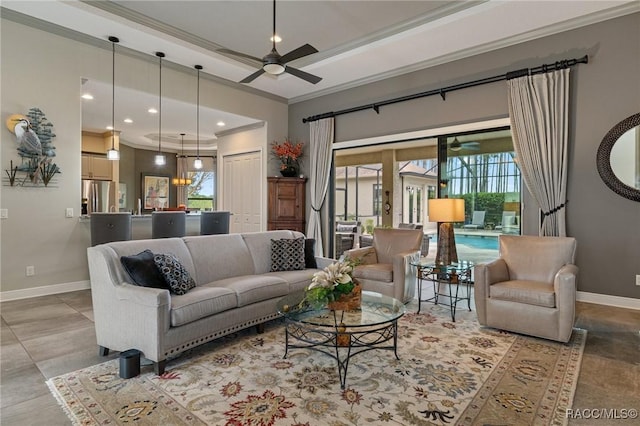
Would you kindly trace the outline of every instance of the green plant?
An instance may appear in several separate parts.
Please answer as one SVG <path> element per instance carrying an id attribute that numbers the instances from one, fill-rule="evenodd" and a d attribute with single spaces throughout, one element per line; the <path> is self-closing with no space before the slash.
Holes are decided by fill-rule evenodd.
<path id="1" fill-rule="evenodd" d="M 308 305 L 315 309 L 323 307 L 329 302 L 337 300 L 343 294 L 349 294 L 353 289 L 355 285 L 351 274 L 354 267 L 361 263 L 361 259 L 354 259 L 346 257 L 341 261 L 335 262 L 314 274 L 311 284 L 306 288 L 303 300 L 299 303 L 298 307 L 302 308 Z"/>
<path id="2" fill-rule="evenodd" d="M 365 230 L 367 234 L 371 234 L 373 233 L 374 225 L 374 220 L 372 219 L 366 219 L 365 222 Z"/>

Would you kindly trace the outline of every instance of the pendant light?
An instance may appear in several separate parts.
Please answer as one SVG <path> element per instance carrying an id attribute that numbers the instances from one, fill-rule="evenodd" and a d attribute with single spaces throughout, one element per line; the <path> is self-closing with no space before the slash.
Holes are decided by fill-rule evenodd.
<path id="1" fill-rule="evenodd" d="M 162 153 L 161 145 L 162 135 L 162 59 L 166 55 L 162 52 L 156 52 L 156 55 L 159 59 L 159 106 L 158 110 L 159 114 L 159 128 L 158 137 L 159 147 L 158 152 L 155 156 L 155 161 L 154 161 L 157 166 L 164 166 L 166 163 L 166 157 Z"/>
<path id="2" fill-rule="evenodd" d="M 184 167 L 179 178 L 178 176 L 172 180 L 173 184 L 180 187 L 187 186 L 191 184 L 192 180 L 184 175 Z M 181 162 L 186 167 L 185 161 L 187 157 L 184 153 L 184 139 L 185 133 L 181 133 L 181 153 L 178 157 L 178 161 Z"/>
<path id="3" fill-rule="evenodd" d="M 195 69 L 197 70 L 197 129 L 196 133 L 197 147 L 197 157 L 194 161 L 194 168 L 198 170 L 202 169 L 203 163 L 199 156 L 199 131 L 200 109 L 200 71 L 204 68 L 200 65 L 195 65 Z"/>
<path id="4" fill-rule="evenodd" d="M 112 112 L 111 135 L 111 140 L 112 144 L 111 148 L 107 152 L 107 159 L 109 160 L 116 161 L 120 159 L 120 155 L 119 151 L 115 149 L 115 107 L 115 44 L 119 42 L 118 38 L 113 36 L 109 36 L 108 39 L 112 44 Z"/>

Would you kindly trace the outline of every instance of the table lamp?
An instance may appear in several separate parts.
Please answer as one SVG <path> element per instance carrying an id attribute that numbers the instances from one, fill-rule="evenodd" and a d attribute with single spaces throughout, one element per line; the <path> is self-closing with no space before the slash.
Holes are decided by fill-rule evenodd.
<path id="1" fill-rule="evenodd" d="M 440 223 L 439 227 L 436 258 L 435 261 L 436 265 L 448 265 L 455 262 L 459 262 L 456 249 L 454 232 L 452 222 L 460 222 L 464 221 L 464 199 L 459 199 L 441 198 L 439 199 L 428 199 L 428 211 L 429 221 Z"/>

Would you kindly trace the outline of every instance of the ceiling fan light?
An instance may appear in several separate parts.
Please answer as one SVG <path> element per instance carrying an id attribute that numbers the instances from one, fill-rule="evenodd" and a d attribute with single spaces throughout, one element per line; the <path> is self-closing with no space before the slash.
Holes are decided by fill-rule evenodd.
<path id="1" fill-rule="evenodd" d="M 194 160 L 194 168 L 198 170 L 203 168 L 203 163 L 201 159 L 200 158 L 196 158 L 198 159 Z"/>
<path id="2" fill-rule="evenodd" d="M 114 149 L 111 149 L 107 151 L 107 159 L 109 160 L 116 161 L 120 159 L 120 155 L 118 150 Z"/>
<path id="3" fill-rule="evenodd" d="M 154 160 L 155 165 L 162 166 L 164 166 L 166 163 L 166 159 L 165 155 L 159 153 L 155 155 Z"/>
<path id="4" fill-rule="evenodd" d="M 274 63 L 272 64 L 266 64 L 262 67 L 266 73 L 274 75 L 278 75 L 282 74 L 285 70 L 285 66 L 281 64 Z"/>

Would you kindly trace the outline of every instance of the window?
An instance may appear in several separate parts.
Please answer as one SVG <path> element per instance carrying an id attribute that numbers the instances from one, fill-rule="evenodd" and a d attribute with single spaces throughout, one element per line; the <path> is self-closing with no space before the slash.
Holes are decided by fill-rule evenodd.
<path id="1" fill-rule="evenodd" d="M 216 167 L 215 157 L 200 157 L 203 161 L 203 168 L 200 170 L 193 169 L 193 158 L 190 158 L 188 176 L 193 181 L 187 188 L 187 208 L 190 210 L 217 210 L 216 183 Z"/>
<path id="2" fill-rule="evenodd" d="M 373 198 L 372 196 L 373 202 L 373 215 L 376 216 L 380 216 L 382 211 L 382 185 L 380 184 L 373 184 Z"/>

